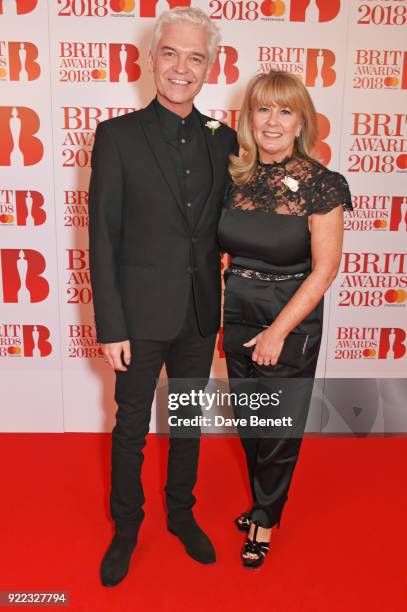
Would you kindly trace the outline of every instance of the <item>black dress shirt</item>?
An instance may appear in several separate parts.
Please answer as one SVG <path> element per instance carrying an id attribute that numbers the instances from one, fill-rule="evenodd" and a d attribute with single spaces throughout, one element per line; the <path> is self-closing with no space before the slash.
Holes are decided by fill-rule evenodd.
<path id="1" fill-rule="evenodd" d="M 164 107 L 155 98 L 154 106 L 163 129 L 163 135 L 168 147 L 168 153 L 174 164 L 174 169 L 185 205 L 185 209 L 191 228 L 195 226 L 208 198 L 212 182 L 212 170 L 205 137 L 203 133 L 203 127 L 195 107 L 188 116 L 183 118 Z"/>

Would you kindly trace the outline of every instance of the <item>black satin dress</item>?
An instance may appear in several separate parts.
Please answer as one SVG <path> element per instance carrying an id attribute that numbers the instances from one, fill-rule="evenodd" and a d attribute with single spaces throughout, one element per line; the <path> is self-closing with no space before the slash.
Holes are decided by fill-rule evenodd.
<path id="1" fill-rule="evenodd" d="M 226 283 L 224 303 L 224 333 L 229 327 L 269 326 L 311 272 L 311 237 L 308 224 L 309 215 L 326 213 L 340 205 L 347 209 L 352 209 L 350 192 L 344 177 L 307 158 L 297 156 L 287 158 L 278 163 L 268 164 L 259 163 L 253 176 L 246 185 L 239 187 L 232 182 L 227 193 L 219 227 L 220 247 L 231 256 L 231 265 L 225 276 Z M 269 385 L 277 379 L 291 380 L 286 383 L 284 399 L 279 410 L 270 408 L 268 416 L 281 417 L 288 414 L 292 417 L 293 426 L 285 430 L 275 430 L 269 435 L 262 435 L 250 428 L 238 428 L 246 455 L 253 502 L 250 517 L 267 528 L 280 523 L 283 507 L 287 499 L 289 486 L 297 460 L 308 411 L 321 339 L 323 319 L 323 299 L 292 332 L 308 335 L 306 354 L 297 367 L 278 363 L 274 366 L 260 366 L 253 362 L 250 355 L 225 351 L 231 392 L 237 395 L 255 390 L 267 392 L 267 380 Z M 235 404 L 234 409 L 236 417 L 247 416 L 250 411 Z"/>

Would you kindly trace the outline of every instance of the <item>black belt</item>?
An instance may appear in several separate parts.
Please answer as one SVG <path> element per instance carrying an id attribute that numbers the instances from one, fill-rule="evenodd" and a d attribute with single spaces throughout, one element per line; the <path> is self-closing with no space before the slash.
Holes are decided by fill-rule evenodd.
<path id="1" fill-rule="evenodd" d="M 231 266 L 228 268 L 228 272 L 245 278 L 254 279 L 265 281 L 282 281 L 292 279 L 303 278 L 307 274 L 304 272 L 292 274 L 272 274 L 244 268 L 240 267 Z"/>

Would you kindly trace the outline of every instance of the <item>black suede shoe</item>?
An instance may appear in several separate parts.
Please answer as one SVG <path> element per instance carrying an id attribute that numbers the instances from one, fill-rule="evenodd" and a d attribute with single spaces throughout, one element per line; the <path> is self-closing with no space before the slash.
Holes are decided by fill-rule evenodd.
<path id="1" fill-rule="evenodd" d="M 190 557 L 199 562 L 205 564 L 210 564 L 216 562 L 216 556 L 214 548 L 208 537 L 199 526 L 194 519 L 190 519 L 180 522 L 174 522 L 168 521 L 168 530 L 173 534 L 179 538 L 184 545 L 187 553 Z"/>
<path id="2" fill-rule="evenodd" d="M 130 560 L 137 541 L 137 536 L 129 536 L 116 533 L 102 561 L 100 572 L 102 585 L 111 587 L 117 585 L 120 581 L 124 579 L 128 572 Z"/>

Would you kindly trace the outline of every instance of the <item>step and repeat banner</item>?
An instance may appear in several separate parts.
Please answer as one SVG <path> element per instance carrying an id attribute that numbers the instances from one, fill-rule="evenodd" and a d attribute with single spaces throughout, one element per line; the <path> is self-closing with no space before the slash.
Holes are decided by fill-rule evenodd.
<path id="1" fill-rule="evenodd" d="M 222 42 L 210 76 L 195 104 L 202 112 L 237 128 L 242 97 L 247 82 L 255 73 L 278 69 L 293 73 L 303 80 L 315 102 L 319 120 L 318 154 L 324 163 L 347 176 L 353 196 L 354 212 L 346 214 L 344 251 L 339 274 L 326 298 L 324 339 L 317 372 L 320 378 L 376 379 L 404 378 L 406 374 L 407 234 L 407 125 L 406 102 L 407 78 L 407 0 L 169 0 L 0 0 L 0 349 L 2 406 L 0 420 L 1 431 L 108 431 L 114 422 L 113 374 L 108 368 L 95 338 L 88 256 L 88 187 L 95 128 L 99 122 L 144 107 L 155 94 L 152 76 L 147 69 L 148 46 L 155 18 L 167 8 L 192 5 L 204 9 L 222 30 Z M 227 376 L 220 335 L 213 364 L 213 377 Z"/>

